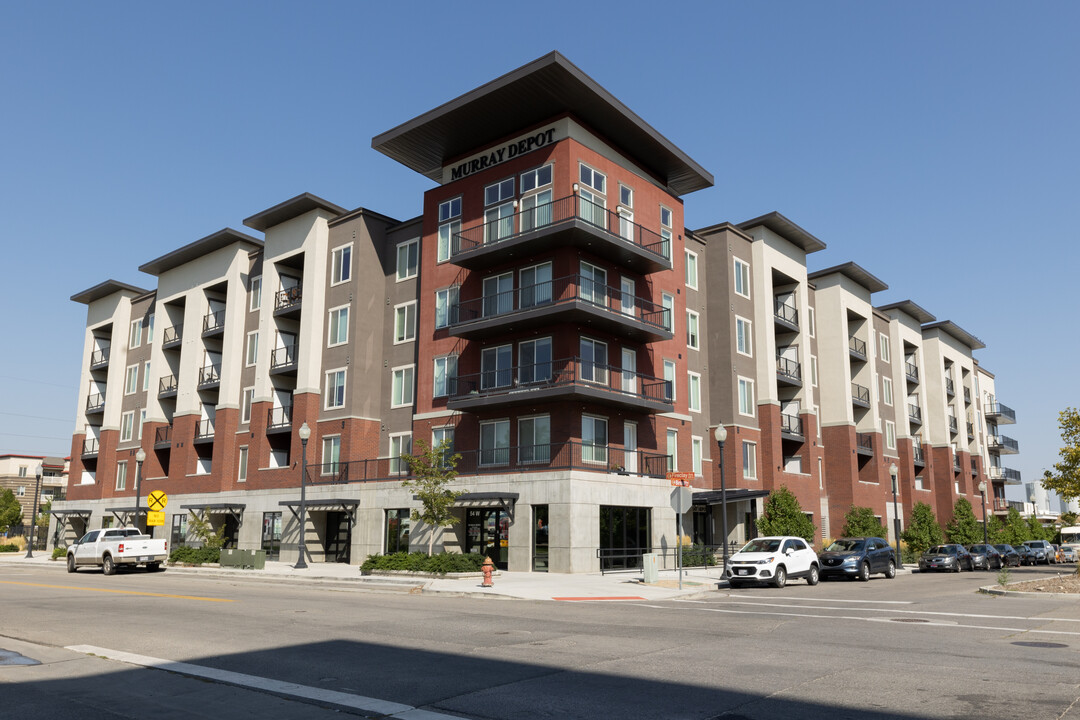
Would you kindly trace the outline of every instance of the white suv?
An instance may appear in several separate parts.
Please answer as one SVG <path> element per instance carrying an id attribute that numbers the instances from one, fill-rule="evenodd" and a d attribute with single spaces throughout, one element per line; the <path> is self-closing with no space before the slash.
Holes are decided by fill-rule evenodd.
<path id="1" fill-rule="evenodd" d="M 819 578 L 819 562 L 816 552 L 800 537 L 781 536 L 757 538 L 751 541 L 729 559 L 729 568 L 724 571 L 731 589 L 752 582 L 765 582 L 781 589 L 789 578 L 805 578 L 810 585 L 817 585 Z"/>

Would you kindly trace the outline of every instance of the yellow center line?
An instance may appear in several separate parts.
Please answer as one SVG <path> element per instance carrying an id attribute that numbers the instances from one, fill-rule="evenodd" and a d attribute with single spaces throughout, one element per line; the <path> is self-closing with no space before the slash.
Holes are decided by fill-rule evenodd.
<path id="1" fill-rule="evenodd" d="M 0 581 L 0 584 L 6 584 L 46 588 L 59 589 L 78 590 L 139 596 L 192 600 L 211 602 L 233 602 L 236 600 L 224 598 L 216 598 L 170 594 L 147 592 L 124 590 L 55 585 L 13 581 Z"/>

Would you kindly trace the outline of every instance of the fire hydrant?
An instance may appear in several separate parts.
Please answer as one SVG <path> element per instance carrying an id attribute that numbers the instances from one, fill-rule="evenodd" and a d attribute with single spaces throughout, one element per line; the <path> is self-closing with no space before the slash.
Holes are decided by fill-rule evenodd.
<path id="1" fill-rule="evenodd" d="M 482 587 L 493 587 L 492 574 L 495 566 L 490 557 L 485 557 L 485 559 L 481 569 L 483 574 L 483 578 Z"/>

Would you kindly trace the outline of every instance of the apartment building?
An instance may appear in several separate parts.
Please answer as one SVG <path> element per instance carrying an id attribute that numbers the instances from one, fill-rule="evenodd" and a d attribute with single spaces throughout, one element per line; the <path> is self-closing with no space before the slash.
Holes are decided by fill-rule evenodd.
<path id="1" fill-rule="evenodd" d="M 65 498 L 68 478 L 68 460 L 61 458 L 35 455 L 13 454 L 0 455 L 0 493 L 10 489 L 22 508 L 23 527 L 13 526 L 9 531 L 24 531 L 29 525 L 34 509 L 38 469 L 42 473 L 39 496 L 36 501 L 39 508 L 44 504 Z"/>
<path id="2" fill-rule="evenodd" d="M 401 482 L 408 470 L 400 455 L 443 442 L 458 456 L 459 524 L 435 533 L 438 548 L 483 553 L 510 570 L 579 572 L 626 565 L 644 550 L 676 546 L 669 471 L 693 473 L 694 507 L 684 526 L 695 541 L 717 545 L 725 504 L 731 542 L 751 537 L 765 496 L 782 485 L 791 489 L 826 537 L 837 536 L 850 503 L 869 504 L 890 518 L 891 463 L 902 464 L 900 496 L 908 510 L 917 485 L 918 446 L 990 465 L 987 442 L 948 435 L 947 411 L 959 418 L 973 406 L 945 398 L 944 377 L 976 389 L 975 340 L 952 325 L 935 327 L 914 303 L 878 310 L 869 299 L 885 285 L 854 263 L 809 273 L 806 258 L 825 244 L 781 214 L 686 230 L 682 199 L 714 182 L 710 174 L 561 55 L 554 52 L 374 138 L 372 147 L 433 181 L 415 218 L 399 220 L 362 208 L 350 210 L 306 192 L 245 219 L 249 233 L 227 228 L 140 266 L 158 282 L 149 290 L 111 280 L 72 296 L 88 307 L 78 424 L 73 437 L 72 486 L 57 522 L 67 539 L 105 523 L 144 521 L 138 497 L 160 489 L 169 495 L 166 527 L 150 529 L 185 543 L 191 514 L 208 519 L 238 547 L 265 549 L 270 557 L 294 562 L 302 533 L 312 561 L 360 563 L 367 554 L 426 546 L 431 528 L 413 527 L 408 515 L 419 504 Z M 900 396 L 899 366 L 909 344 L 935 366 L 933 393 L 917 385 Z M 938 504 L 973 487 L 967 476 L 930 495 Z M 713 430 L 724 425 L 725 502 Z M 918 426 L 903 399 L 914 396 L 926 412 Z M 308 514 L 301 528 L 298 509 L 304 467 Z"/>

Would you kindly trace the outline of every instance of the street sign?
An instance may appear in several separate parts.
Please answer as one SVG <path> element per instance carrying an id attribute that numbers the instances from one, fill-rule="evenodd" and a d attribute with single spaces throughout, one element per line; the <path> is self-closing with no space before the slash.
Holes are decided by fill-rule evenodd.
<path id="1" fill-rule="evenodd" d="M 165 522 L 165 512 L 149 511 L 146 515 L 146 526 L 164 526 Z"/>
<path id="2" fill-rule="evenodd" d="M 162 491 L 158 490 L 150 493 L 147 498 L 147 502 L 148 506 L 151 511 L 163 511 L 167 505 L 168 500 L 167 495 Z"/>
<path id="3" fill-rule="evenodd" d="M 668 472 L 667 477 L 673 487 L 688 487 L 691 485 L 691 481 L 695 478 L 695 473 L 691 472 Z"/>
<path id="4" fill-rule="evenodd" d="M 692 503 L 692 492 L 690 488 L 686 487 L 676 487 L 671 494 L 671 505 L 674 511 L 680 516 L 684 513 L 689 511 Z"/>

